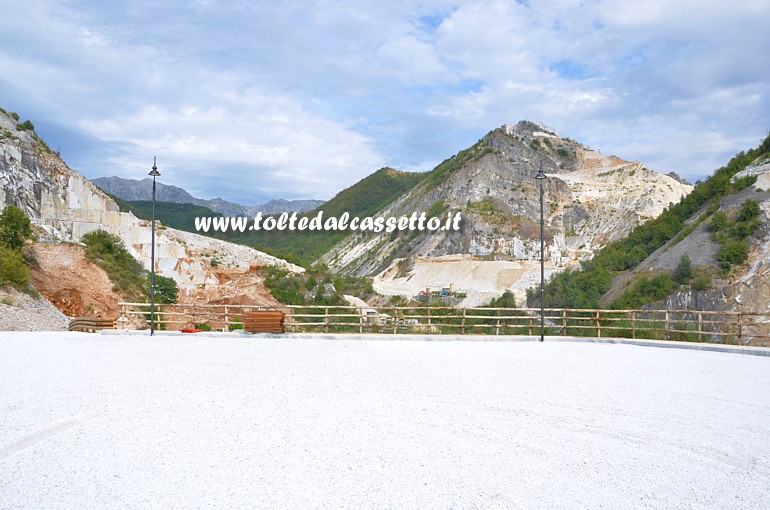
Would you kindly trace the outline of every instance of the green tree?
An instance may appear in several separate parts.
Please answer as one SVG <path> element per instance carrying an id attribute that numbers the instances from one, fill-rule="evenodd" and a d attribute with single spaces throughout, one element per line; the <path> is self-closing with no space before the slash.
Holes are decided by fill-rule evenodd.
<path id="1" fill-rule="evenodd" d="M 155 301 L 160 304 L 173 304 L 178 302 L 178 287 L 176 281 L 172 278 L 156 274 L 154 277 L 155 283 Z"/>
<path id="2" fill-rule="evenodd" d="M 32 239 L 34 234 L 30 221 L 21 209 L 15 206 L 9 205 L 0 214 L 0 242 L 6 245 L 13 250 L 20 250 L 27 239 Z"/>
<path id="3" fill-rule="evenodd" d="M 688 255 L 684 253 L 680 258 L 678 265 L 674 271 L 673 278 L 676 283 L 683 285 L 688 283 L 692 276 L 692 266 L 691 261 Z"/>
<path id="4" fill-rule="evenodd" d="M 19 250 L 14 250 L 0 244 L 0 285 L 9 285 L 19 290 L 26 290 L 29 276 L 29 271 Z"/>

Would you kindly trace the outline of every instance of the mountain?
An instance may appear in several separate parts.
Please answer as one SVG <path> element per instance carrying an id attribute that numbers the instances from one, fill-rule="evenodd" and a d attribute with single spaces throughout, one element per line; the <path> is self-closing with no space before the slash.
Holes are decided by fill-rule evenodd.
<path id="1" fill-rule="evenodd" d="M 314 209 L 325 202 L 320 200 L 295 200 L 275 199 L 261 205 L 247 206 L 237 204 L 218 198 L 210 200 L 200 199 L 192 196 L 184 189 L 171 185 L 156 182 L 156 201 L 175 203 L 186 203 L 206 207 L 225 216 L 253 216 L 260 212 L 264 214 L 274 214 L 284 212 L 304 212 Z M 150 201 L 152 197 L 152 179 L 135 180 L 116 177 L 100 177 L 91 181 L 105 192 L 127 201 Z"/>
<path id="2" fill-rule="evenodd" d="M 645 275 L 656 274 L 671 275 L 685 255 L 694 267 L 694 277 L 681 286 L 677 285 L 667 297 L 653 301 L 655 306 L 666 309 L 759 312 L 765 313 L 770 307 L 770 136 L 757 148 L 740 154 L 705 182 L 699 185 L 693 193 L 691 198 L 702 197 L 700 207 L 685 219 L 679 232 L 634 267 L 614 277 L 609 288 L 598 301 L 601 306 L 612 306 L 622 300 L 625 294 L 631 291 Z M 673 207 L 667 216 L 677 212 Z M 733 248 L 735 255 L 730 255 Z"/>
<path id="3" fill-rule="evenodd" d="M 351 216 L 365 217 L 375 214 L 425 178 L 425 173 L 402 172 L 391 168 L 382 168 L 353 185 L 341 191 L 330 200 L 304 215 L 312 217 L 322 210 L 325 218 L 338 217 L 346 212 Z M 347 236 L 349 232 L 339 231 L 287 231 L 270 231 L 249 232 L 244 235 L 232 235 L 226 238 L 239 242 L 270 251 L 283 257 L 295 257 L 306 266 L 312 264 L 337 243 Z"/>
<path id="4" fill-rule="evenodd" d="M 0 210 L 11 204 L 19 208 L 31 219 L 39 233 L 39 237 L 52 245 L 66 248 L 51 255 L 52 259 L 68 250 L 88 232 L 101 229 L 121 237 L 130 253 L 149 269 L 152 243 L 150 222 L 138 218 L 131 213 L 121 212 L 116 203 L 92 183 L 71 169 L 36 136 L 33 130 L 17 122 L 13 115 L 0 109 Z M 277 258 L 247 247 L 162 226 L 156 229 L 155 248 L 155 269 L 158 274 L 174 278 L 179 288 L 180 302 L 231 302 L 265 304 L 259 296 L 264 289 L 258 276 L 250 270 L 253 266 L 278 266 L 298 273 L 303 269 Z M 64 290 L 72 296 L 80 296 L 82 283 Z M 69 270 L 76 276 L 83 269 L 73 262 Z"/>
<path id="5" fill-rule="evenodd" d="M 539 187 L 535 176 L 541 167 L 548 178 L 544 180 L 546 257 L 546 273 L 555 274 L 591 258 L 596 251 L 606 244 L 624 237 L 636 226 L 658 216 L 666 207 L 677 202 L 692 190 L 692 186 L 648 169 L 642 164 L 600 154 L 571 139 L 560 137 L 554 130 L 536 122 L 523 121 L 493 130 L 471 147 L 446 160 L 376 214 L 387 216 L 407 216 L 424 211 L 443 218 L 449 213 L 460 213 L 464 219 L 459 232 L 408 232 L 397 235 L 353 234 L 340 241 L 322 257 L 329 266 L 344 274 L 374 276 L 374 289 L 383 294 L 413 296 L 426 289 L 453 288 L 465 295 L 462 306 L 476 306 L 511 290 L 522 302 L 526 289 L 539 282 Z"/>
<path id="6" fill-rule="evenodd" d="M 718 342 L 755 342 L 751 335 L 770 336 L 770 325 L 753 313 L 766 314 L 770 306 L 770 134 L 758 147 L 739 153 L 681 200 L 669 207 L 658 217 L 636 227 L 624 238 L 606 245 L 589 261 L 584 261 L 579 269 L 558 274 L 547 283 L 545 290 L 545 307 L 624 309 L 646 308 L 658 310 L 727 312 L 741 315 L 744 325 L 734 336 L 713 338 Z M 709 321 L 720 320 L 724 316 L 717 315 L 704 318 L 700 327 L 709 332 Z M 539 303 L 539 292 L 528 292 L 530 307 Z"/>

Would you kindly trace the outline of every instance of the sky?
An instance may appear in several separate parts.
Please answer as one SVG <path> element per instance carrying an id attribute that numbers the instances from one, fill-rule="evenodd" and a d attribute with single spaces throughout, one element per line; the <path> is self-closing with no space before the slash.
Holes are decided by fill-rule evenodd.
<path id="1" fill-rule="evenodd" d="M 770 131 L 770 3 L 766 0 L 643 0 L 507 0 L 389 0 L 254 1 L 242 0 L 25 0 L 0 0 L 0 106 L 34 122 L 37 133 L 75 170 L 89 178 L 114 175 L 131 179 L 145 179 L 156 156 L 162 183 L 180 186 L 199 198 L 222 198 L 250 206 L 271 199 L 327 199 L 385 165 L 405 171 L 427 171 L 503 124 L 535 119 L 601 152 L 640 162 L 662 173 L 675 172 L 692 182 L 705 178 L 739 151 L 756 146 Z"/>

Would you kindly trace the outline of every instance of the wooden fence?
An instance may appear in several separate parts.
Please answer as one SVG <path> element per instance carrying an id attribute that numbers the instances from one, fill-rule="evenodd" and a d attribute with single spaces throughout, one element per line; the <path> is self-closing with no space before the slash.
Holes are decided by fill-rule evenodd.
<path id="1" fill-rule="evenodd" d="M 288 332 L 359 333 L 372 332 L 394 334 L 404 333 L 465 335 L 470 334 L 536 336 L 540 334 L 540 309 L 524 308 L 519 309 L 501 308 L 400 307 L 308 306 L 287 305 L 276 308 L 286 314 L 285 327 Z M 616 337 L 725 343 L 733 344 L 770 346 L 770 314 L 681 310 L 609 310 L 546 308 L 544 316 L 544 334 L 551 336 Z M 190 325 L 206 325 L 215 330 L 241 329 L 245 312 L 253 310 L 266 310 L 271 308 L 247 305 L 202 305 L 176 304 L 172 305 L 156 305 L 156 324 L 159 329 L 181 329 Z M 149 305 L 145 303 L 120 303 L 120 314 L 130 320 L 122 322 L 135 324 L 149 321 Z"/>

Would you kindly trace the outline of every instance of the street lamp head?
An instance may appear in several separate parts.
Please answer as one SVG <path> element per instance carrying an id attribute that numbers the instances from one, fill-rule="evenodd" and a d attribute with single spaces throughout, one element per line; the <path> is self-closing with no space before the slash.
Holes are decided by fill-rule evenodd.
<path id="1" fill-rule="evenodd" d="M 153 165 L 151 172 L 148 175 L 155 177 L 162 175 L 158 172 L 156 164 L 156 159 L 154 156 L 154 160 Z"/>
<path id="2" fill-rule="evenodd" d="M 547 177 L 543 171 L 542 166 L 538 171 L 538 172 L 535 178 L 539 180 L 542 180 L 547 178 Z"/>

